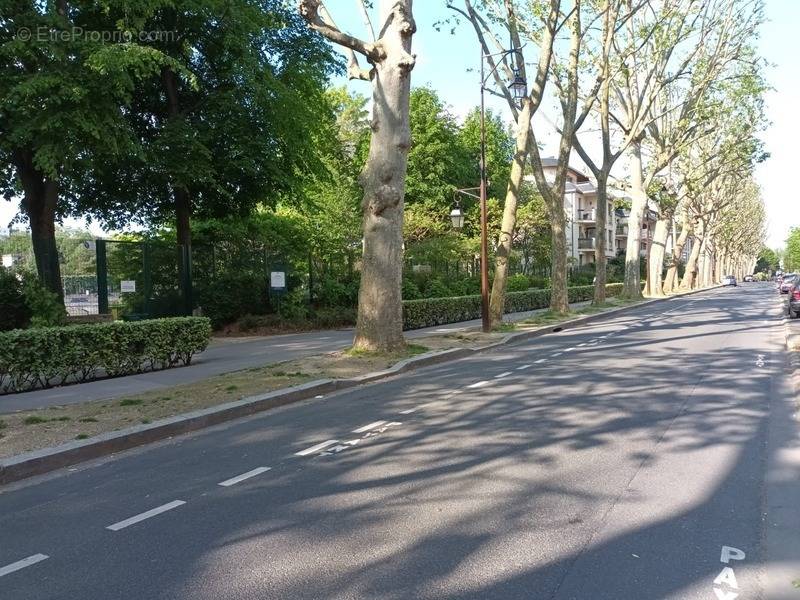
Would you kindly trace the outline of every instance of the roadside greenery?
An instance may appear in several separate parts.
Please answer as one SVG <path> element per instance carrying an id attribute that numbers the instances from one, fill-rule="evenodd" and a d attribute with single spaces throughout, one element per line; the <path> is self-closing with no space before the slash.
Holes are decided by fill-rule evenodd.
<path id="1" fill-rule="evenodd" d="M 120 322 L 11 330 L 0 333 L 0 392 L 5 393 L 52 387 L 70 383 L 85 382 L 99 378 L 126 375 L 190 364 L 193 356 L 207 347 L 212 332 L 209 319 L 198 317 L 180 317 L 133 322 Z"/>
<path id="2" fill-rule="evenodd" d="M 456 322 L 479 319 L 481 314 L 481 295 L 471 295 L 456 297 L 434 298 L 404 301 L 404 329 L 414 329 L 442 325 Z M 507 292 L 505 299 L 505 313 L 520 312 L 546 308 L 550 305 L 551 289 L 531 289 L 526 291 Z M 569 303 L 573 303 L 591 300 L 593 296 L 594 285 L 567 287 Z M 622 283 L 606 285 L 606 296 L 611 297 L 618 296 L 622 290 Z"/>

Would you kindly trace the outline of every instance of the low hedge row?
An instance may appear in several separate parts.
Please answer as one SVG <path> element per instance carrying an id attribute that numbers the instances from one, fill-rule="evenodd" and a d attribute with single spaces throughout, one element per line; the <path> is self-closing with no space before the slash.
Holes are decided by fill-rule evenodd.
<path id="1" fill-rule="evenodd" d="M 408 300 L 403 302 L 403 321 L 404 329 L 416 329 L 481 318 L 481 295 L 470 295 L 457 297 Z M 550 289 L 532 289 L 524 291 L 510 292 L 506 293 L 505 313 L 519 312 L 547 308 L 550 303 Z M 570 303 L 592 300 L 594 292 L 594 285 L 568 287 L 568 299 Z M 622 291 L 624 284 L 615 283 L 606 285 L 606 292 L 608 297 L 618 296 Z"/>
<path id="2" fill-rule="evenodd" d="M 68 383 L 83 382 L 106 376 L 119 376 L 189 364 L 196 353 L 205 349 L 210 341 L 211 327 L 208 318 L 194 317 L 179 317 L 129 322 L 119 322 L 14 330 L 0 333 L 0 393 L 18 392 L 38 388 L 47 388 Z"/>

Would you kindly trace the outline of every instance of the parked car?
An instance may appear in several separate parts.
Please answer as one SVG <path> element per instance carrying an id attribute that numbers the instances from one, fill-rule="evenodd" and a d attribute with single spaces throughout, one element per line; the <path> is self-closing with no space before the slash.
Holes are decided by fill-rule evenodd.
<path id="1" fill-rule="evenodd" d="M 737 282 L 735 276 L 731 275 L 728 275 L 723 278 L 722 283 L 723 286 L 731 286 L 735 287 L 737 286 Z"/>
<path id="2" fill-rule="evenodd" d="M 754 276 L 752 275 L 745 275 L 743 279 L 744 282 L 753 282 L 754 280 Z"/>
<path id="3" fill-rule="evenodd" d="M 800 317 L 800 282 L 796 282 L 790 289 L 788 293 L 787 306 L 787 310 L 789 318 L 796 318 Z"/>
<path id="4" fill-rule="evenodd" d="M 781 294 L 787 294 L 797 281 L 797 275 L 792 273 L 784 275 L 779 285 L 779 289 Z"/>

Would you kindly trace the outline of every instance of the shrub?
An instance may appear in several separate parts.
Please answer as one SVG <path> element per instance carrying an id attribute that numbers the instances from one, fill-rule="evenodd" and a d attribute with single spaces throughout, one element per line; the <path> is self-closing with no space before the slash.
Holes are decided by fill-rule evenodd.
<path id="1" fill-rule="evenodd" d="M 403 301 L 403 319 L 404 329 L 414 329 L 441 325 L 480 318 L 481 310 L 481 295 L 466 296 Z M 512 292 L 506 293 L 505 309 L 506 313 L 527 311 L 549 307 L 551 289 L 530 289 L 525 291 Z M 594 292 L 594 285 L 568 287 L 568 298 L 570 303 L 591 300 Z M 618 296 L 622 292 L 623 284 L 608 284 L 606 288 L 608 297 Z"/>
<path id="2" fill-rule="evenodd" d="M 522 274 L 516 274 L 509 277 L 507 281 L 507 292 L 525 291 L 531 287 L 529 278 Z"/>
<path id="3" fill-rule="evenodd" d="M 197 317 L 179 317 L 131 322 L 119 322 L 17 330 L 0 333 L 0 392 L 16 392 L 41 387 L 46 388 L 68 383 L 89 381 L 100 377 L 125 375 L 189 364 L 193 356 L 207 347 L 212 332 L 209 319 Z"/>
<path id="4" fill-rule="evenodd" d="M 50 327 L 66 324 L 66 311 L 58 296 L 43 285 L 35 274 L 26 271 L 22 277 L 22 289 L 26 303 L 31 312 L 30 327 Z"/>
<path id="5" fill-rule="evenodd" d="M 278 300 L 273 299 L 273 304 L 277 304 L 277 311 L 282 319 L 290 321 L 302 321 L 307 319 L 309 314 L 309 309 L 304 290 L 298 289 L 290 292 L 284 295 Z"/>
<path id="6" fill-rule="evenodd" d="M 22 283 L 19 278 L 7 269 L 0 267 L 0 308 L 0 331 L 4 331 L 21 328 L 28 326 L 32 315 L 32 311 L 26 301 Z"/>
<path id="7" fill-rule="evenodd" d="M 257 314 L 265 312 L 267 307 L 266 284 L 264 278 L 247 273 L 230 272 L 221 275 L 198 290 L 198 301 L 204 315 L 209 318 L 213 327 L 218 328 L 237 319 L 245 314 Z"/>
<path id="8" fill-rule="evenodd" d="M 478 294 L 480 293 L 480 280 L 476 277 L 461 277 L 457 278 L 448 279 L 446 284 L 451 293 L 452 296 L 462 296 Z"/>
<path id="9" fill-rule="evenodd" d="M 420 290 L 416 283 L 411 279 L 405 276 L 402 281 L 402 298 L 405 300 L 413 300 L 418 299 L 422 297 Z"/>
<path id="10" fill-rule="evenodd" d="M 448 287 L 439 279 L 429 279 L 424 291 L 424 297 L 429 298 L 440 298 L 451 297 L 452 293 Z"/>
<path id="11" fill-rule="evenodd" d="M 531 284 L 530 288 L 541 289 L 549 288 L 551 284 L 549 277 L 544 277 L 532 276 L 530 279 Z"/>
<path id="12" fill-rule="evenodd" d="M 356 305 L 358 292 L 358 281 L 353 282 L 347 281 L 341 281 L 327 277 L 314 284 L 314 299 L 315 303 L 321 306 L 333 307 L 346 306 L 350 307 Z"/>

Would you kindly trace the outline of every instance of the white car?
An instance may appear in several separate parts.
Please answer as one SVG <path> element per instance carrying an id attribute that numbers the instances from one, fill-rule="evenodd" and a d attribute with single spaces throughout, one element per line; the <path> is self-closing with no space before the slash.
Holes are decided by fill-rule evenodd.
<path id="1" fill-rule="evenodd" d="M 723 278 L 722 283 L 723 286 L 730 286 L 735 287 L 737 286 L 737 282 L 735 276 L 731 275 L 728 275 Z"/>

